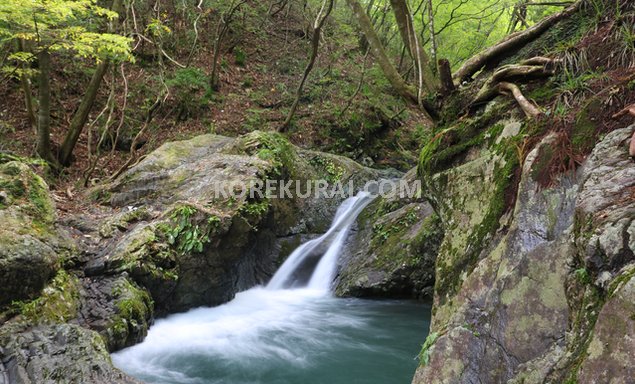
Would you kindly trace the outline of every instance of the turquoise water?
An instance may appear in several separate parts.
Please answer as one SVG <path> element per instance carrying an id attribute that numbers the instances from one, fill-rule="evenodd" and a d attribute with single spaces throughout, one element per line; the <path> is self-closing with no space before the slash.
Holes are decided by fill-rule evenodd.
<path id="1" fill-rule="evenodd" d="M 377 384 L 410 383 L 418 362 L 417 355 L 429 329 L 430 306 L 426 304 L 401 301 L 377 301 L 335 298 L 321 292 L 304 289 L 288 290 L 270 290 L 263 288 L 256 288 L 239 294 L 231 303 L 213 308 L 201 308 L 156 321 L 143 343 L 113 355 L 114 364 L 124 371 L 148 383 L 297 384 Z"/>

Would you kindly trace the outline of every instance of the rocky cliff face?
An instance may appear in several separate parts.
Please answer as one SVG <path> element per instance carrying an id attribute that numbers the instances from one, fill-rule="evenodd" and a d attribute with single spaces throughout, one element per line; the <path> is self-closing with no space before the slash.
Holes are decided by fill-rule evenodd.
<path id="1" fill-rule="evenodd" d="M 255 193 L 253 198 L 248 190 L 268 180 L 294 180 L 325 179 L 332 185 L 338 181 L 357 190 L 368 181 L 382 177 L 379 172 L 363 167 L 349 159 L 328 154 L 297 149 L 278 134 L 254 132 L 238 138 L 203 135 L 190 140 L 165 144 L 110 185 L 101 187 L 91 193 L 105 205 L 81 216 L 66 219 L 62 228 L 56 225 L 55 211 L 45 183 L 26 165 L 15 161 L 0 166 L 0 214 L 5 224 L 0 231 L 0 258 L 2 324 L 0 330 L 0 383 L 84 382 L 123 383 L 135 382 L 112 367 L 108 353 L 140 342 L 145 336 L 154 316 L 205 305 L 217 305 L 231 300 L 236 292 L 266 282 L 296 243 L 327 228 L 340 200 L 311 197 L 303 199 L 289 197 L 281 199 Z M 214 190 L 245 187 L 247 193 L 219 197 Z"/>
<path id="2" fill-rule="evenodd" d="M 503 130 L 490 128 L 489 133 L 497 132 L 498 139 L 472 150 L 461 165 L 446 169 L 426 167 L 425 158 L 420 168 L 426 187 L 424 192 L 439 214 L 445 233 L 437 258 L 432 330 L 421 355 L 422 364 L 416 373 L 412 383 L 538 383 L 587 382 L 626 383 L 635 376 L 633 362 L 635 358 L 633 280 L 635 269 L 635 197 L 635 164 L 628 154 L 628 143 L 635 126 L 611 132 L 603 137 L 578 173 L 561 175 L 547 187 L 540 185 L 539 179 L 554 153 L 554 134 L 546 136 L 525 159 L 513 209 L 500 209 L 510 187 L 496 178 L 512 159 L 501 156 L 501 144 L 513 139 L 513 135 L 505 138 L 514 122 L 507 122 Z"/>
<path id="3" fill-rule="evenodd" d="M 403 197 L 396 191 L 389 196 L 379 197 L 369 205 L 359 217 L 356 230 L 352 235 L 340 258 L 340 273 L 336 282 L 336 294 L 340 296 L 405 298 L 412 299 L 431 299 L 433 290 L 435 258 L 442 238 L 443 232 L 439 218 L 430 205 L 421 195 L 421 191 L 416 184 L 416 170 L 411 170 L 402 179 L 414 193 L 412 198 Z"/>

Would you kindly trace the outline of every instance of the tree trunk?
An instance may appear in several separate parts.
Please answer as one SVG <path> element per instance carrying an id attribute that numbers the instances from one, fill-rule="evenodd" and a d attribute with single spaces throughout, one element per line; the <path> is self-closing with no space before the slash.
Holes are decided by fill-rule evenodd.
<path id="1" fill-rule="evenodd" d="M 210 78 L 210 86 L 213 90 L 217 91 L 219 88 L 218 61 L 220 54 L 220 44 L 224 34 L 224 27 L 222 19 L 221 19 L 217 28 L 217 37 L 214 42 L 212 60 L 212 68 Z"/>
<path id="2" fill-rule="evenodd" d="M 287 130 L 297 109 L 302 94 L 303 88 L 309 75 L 313 68 L 318 54 L 319 44 L 321 36 L 321 29 L 329 16 L 333 8 L 334 0 L 324 0 L 321 8 L 316 18 L 314 23 L 311 44 L 312 42 L 312 49 L 310 58 L 303 74 L 303 77 L 296 91 L 296 96 L 285 121 L 279 130 L 283 132 Z"/>
<path id="3" fill-rule="evenodd" d="M 98 64 L 77 110 L 73 116 L 67 133 L 60 149 L 59 158 L 59 162 L 64 166 L 69 166 L 71 163 L 72 154 L 79 138 L 88 120 L 91 111 L 96 99 L 103 77 L 109 66 L 109 61 L 105 60 Z M 113 0 L 111 9 L 121 15 L 122 0 Z M 110 33 L 114 32 L 116 28 L 111 22 L 107 28 Z"/>
<path id="4" fill-rule="evenodd" d="M 109 67 L 109 62 L 105 60 L 98 64 L 77 110 L 73 116 L 67 133 L 60 149 L 59 162 L 64 166 L 69 166 L 71 163 L 71 159 L 73 151 L 88 119 L 93 106 L 104 75 Z"/>
<path id="5" fill-rule="evenodd" d="M 552 26 L 577 12 L 582 4 L 582 0 L 578 1 L 565 10 L 548 17 L 531 27 L 521 32 L 517 32 L 507 37 L 497 44 L 487 49 L 466 61 L 454 75 L 454 79 L 455 83 L 459 83 L 470 78 L 483 67 L 488 64 L 499 62 L 505 57 L 523 47 L 527 44 L 540 36 Z"/>
<path id="6" fill-rule="evenodd" d="M 446 59 L 440 59 L 438 62 L 438 67 L 441 84 L 441 92 L 443 95 L 447 95 L 451 93 L 455 90 L 455 86 L 453 82 L 452 77 L 450 62 Z"/>
<path id="7" fill-rule="evenodd" d="M 438 49 L 437 42 L 435 25 L 434 20 L 434 12 L 432 0 L 428 0 L 427 6 L 428 20 L 428 24 L 430 35 L 431 50 L 431 54 L 433 62 L 437 62 Z"/>
<path id="8" fill-rule="evenodd" d="M 29 78 L 23 72 L 20 77 L 21 86 L 23 90 L 24 94 L 25 105 L 27 116 L 29 123 L 33 130 L 37 133 L 37 119 L 35 114 L 35 110 L 34 106 L 32 93 L 31 82 Z M 19 51 L 26 52 L 26 47 L 23 39 L 19 39 L 17 43 L 17 47 Z M 22 70 L 26 69 L 26 65 L 22 64 Z"/>
<path id="9" fill-rule="evenodd" d="M 51 151 L 50 132 L 50 102 L 51 98 L 50 91 L 50 55 L 48 51 L 44 50 L 38 54 L 38 64 L 39 68 L 38 83 L 38 97 L 39 101 L 38 122 L 38 138 L 36 150 L 38 155 L 43 159 L 52 164 L 56 164 Z"/>
<path id="10" fill-rule="evenodd" d="M 217 27 L 216 37 L 213 48 L 212 67 L 211 73 L 209 81 L 210 85 L 213 90 L 218 90 L 220 86 L 219 77 L 219 65 L 218 61 L 220 56 L 221 44 L 232 20 L 235 13 L 247 0 L 233 1 L 230 5 L 229 9 L 226 14 L 221 14 L 218 26 Z"/>
<path id="11" fill-rule="evenodd" d="M 357 0 L 347 0 L 347 3 L 352 10 L 361 30 L 369 44 L 373 56 L 377 59 L 378 63 L 387 79 L 396 92 L 404 98 L 412 102 L 417 102 L 417 97 L 413 87 L 409 86 L 404 80 L 393 65 L 388 57 L 374 28 L 368 16 L 360 4 Z"/>
<path id="12" fill-rule="evenodd" d="M 429 58 L 420 43 L 418 35 L 415 31 L 411 14 L 406 0 L 390 0 L 400 34 L 404 44 L 414 61 L 417 72 L 419 84 L 419 91 L 417 97 L 418 103 L 421 104 L 422 91 L 425 90 L 430 93 L 434 92 L 437 87 L 436 80 L 430 64 Z"/>

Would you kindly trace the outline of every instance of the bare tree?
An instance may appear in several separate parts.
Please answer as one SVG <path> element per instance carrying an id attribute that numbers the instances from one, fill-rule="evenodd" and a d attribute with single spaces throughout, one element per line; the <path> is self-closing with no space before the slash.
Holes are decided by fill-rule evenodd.
<path id="1" fill-rule="evenodd" d="M 50 128 L 50 107 L 51 103 L 50 80 L 51 63 L 49 50 L 44 49 L 38 53 L 38 67 L 39 71 L 38 80 L 38 100 L 39 104 L 38 117 L 38 138 L 36 150 L 39 156 L 51 164 L 56 166 L 57 162 L 51 151 Z"/>
<path id="2" fill-rule="evenodd" d="M 219 60 L 222 41 L 229 30 L 233 17 L 242 5 L 246 3 L 246 0 L 232 0 L 232 1 L 227 12 L 220 14 L 220 17 L 216 32 L 216 37 L 214 43 L 212 62 L 212 68 L 210 78 L 210 84 L 211 88 L 217 90 L 219 87 L 219 74 L 218 76 Z"/>
<path id="3" fill-rule="evenodd" d="M 422 96 L 424 90 L 430 93 L 434 92 L 437 88 L 437 82 L 431 66 L 429 58 L 424 50 L 419 37 L 415 30 L 411 13 L 406 0 L 390 0 L 400 34 L 407 50 L 414 61 L 419 83 L 417 98 L 419 104 L 421 104 Z"/>
<path id="4" fill-rule="evenodd" d="M 302 93 L 305 84 L 315 64 L 318 54 L 321 31 L 333 8 L 334 0 L 324 0 L 314 22 L 311 41 L 311 52 L 309 61 L 304 71 L 302 79 L 296 91 L 296 95 L 293 103 L 285 121 L 279 129 L 282 133 L 287 130 L 297 109 Z"/>

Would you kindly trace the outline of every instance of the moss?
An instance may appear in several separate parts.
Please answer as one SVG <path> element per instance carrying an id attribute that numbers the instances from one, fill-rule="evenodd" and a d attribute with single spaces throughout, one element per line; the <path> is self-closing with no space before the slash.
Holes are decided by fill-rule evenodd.
<path id="1" fill-rule="evenodd" d="M 25 302 L 14 303 L 18 311 L 23 317 L 27 321 L 34 324 L 63 323 L 74 319 L 77 315 L 79 307 L 79 282 L 77 277 L 61 269 L 48 286 L 42 292 L 41 296 L 29 302 Z"/>
<path id="2" fill-rule="evenodd" d="M 136 342 L 135 338 L 145 336 L 150 321 L 153 315 L 154 303 L 148 292 L 126 279 L 122 279 L 114 288 L 112 294 L 115 301 L 116 315 L 112 318 L 110 323 L 104 333 L 111 350 L 122 348 Z"/>
<path id="3" fill-rule="evenodd" d="M 583 108 L 578 115 L 572 130 L 570 138 L 573 154 L 587 154 L 593 149 L 597 141 L 600 124 L 597 120 L 597 116 L 602 116 L 603 102 L 597 98 L 592 98 Z"/>
<path id="4" fill-rule="evenodd" d="M 430 357 L 432 348 L 440 335 L 436 332 L 431 332 L 427 337 L 423 345 L 419 354 L 420 365 L 423 366 L 428 365 Z"/>
<path id="5" fill-rule="evenodd" d="M 487 237 L 499 229 L 501 216 L 513 206 L 517 181 L 516 172 L 519 167 L 519 161 L 516 143 L 522 136 L 517 136 L 501 140 L 500 144 L 491 144 L 490 149 L 494 152 L 491 156 L 495 165 L 493 171 L 491 171 L 492 179 L 482 183 L 492 183 L 490 195 L 487 196 L 486 201 L 479 200 L 479 204 L 486 203 L 483 207 L 473 208 L 484 212 L 483 216 L 479 223 L 468 229 L 458 227 L 450 230 L 462 232 L 467 237 L 462 247 L 457 247 L 446 244 L 443 252 L 447 252 L 446 256 L 437 259 L 437 278 L 435 284 L 435 291 L 442 301 L 446 300 L 457 292 L 462 281 L 462 276 L 470 274 L 476 265 L 480 254 L 487 243 Z M 491 127 L 491 132 L 500 132 L 500 127 Z"/>
<path id="6" fill-rule="evenodd" d="M 421 177 L 429 176 L 447 169 L 456 162 L 472 148 L 490 145 L 502 131 L 505 125 L 501 124 L 491 124 L 498 117 L 494 112 L 489 112 L 488 114 L 475 118 L 460 121 L 448 128 L 443 128 L 437 131 L 428 144 L 424 147 L 420 153 L 418 172 Z M 495 109 L 498 111 L 500 107 Z"/>
<path id="7" fill-rule="evenodd" d="M 43 224 L 50 225 L 54 223 L 55 219 L 55 210 L 51 199 L 50 199 L 48 187 L 40 177 L 34 174 L 33 176 L 29 181 L 29 194 L 28 198 L 31 205 L 30 213 Z"/>
<path id="8" fill-rule="evenodd" d="M 42 178 L 36 174 L 25 164 L 14 161 L 0 165 L 0 191 L 4 192 L 6 196 L 1 208 L 6 209 L 13 207 L 27 214 L 34 229 L 38 231 L 45 232 L 49 231 L 55 220 L 55 210 L 50 196 L 48 187 Z"/>
<path id="9" fill-rule="evenodd" d="M 635 278 L 635 268 L 631 268 L 618 276 L 612 281 L 607 291 L 607 297 L 609 298 L 613 297 L 616 292 L 625 284 L 628 283 L 631 279 Z"/>
<path id="10" fill-rule="evenodd" d="M 279 133 L 273 132 L 267 132 L 255 131 L 241 137 L 238 149 L 242 152 L 248 155 L 254 155 L 261 159 L 271 163 L 273 167 L 270 176 L 275 177 L 294 178 L 296 167 L 297 155 L 293 147 L 287 139 Z"/>
<path id="11" fill-rule="evenodd" d="M 333 183 L 340 181 L 344 173 L 344 169 L 336 164 L 330 159 L 326 158 L 322 156 L 316 155 L 309 160 L 309 163 L 315 167 L 318 168 L 319 172 L 328 182 Z"/>
<path id="12" fill-rule="evenodd" d="M 539 104 L 544 104 L 547 102 L 552 100 L 556 95 L 556 86 L 551 81 L 547 81 L 546 83 L 530 91 L 527 95 L 528 98 Z"/>
<path id="13" fill-rule="evenodd" d="M 574 317 L 573 324 L 570 333 L 573 337 L 568 343 L 567 349 L 569 358 L 564 370 L 564 378 L 563 382 L 576 382 L 580 367 L 587 357 L 587 352 L 593 339 L 593 330 L 597 321 L 600 311 L 605 302 L 605 299 L 600 289 L 592 285 L 586 285 L 585 292 L 582 300 L 576 308 L 578 310 L 572 314 Z"/>

